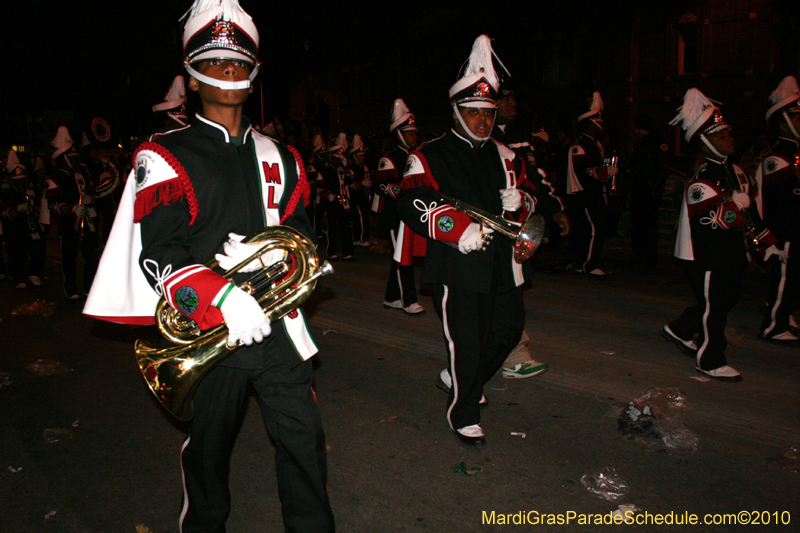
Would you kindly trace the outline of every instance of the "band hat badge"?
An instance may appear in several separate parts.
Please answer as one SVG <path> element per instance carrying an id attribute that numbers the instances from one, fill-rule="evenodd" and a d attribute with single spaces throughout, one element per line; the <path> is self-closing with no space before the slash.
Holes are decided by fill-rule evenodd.
<path id="1" fill-rule="evenodd" d="M 500 81 L 493 64 L 494 57 L 507 73 L 505 67 L 493 51 L 490 38 L 485 34 L 479 36 L 474 42 L 467 64 L 459 80 L 449 89 L 449 98 L 452 106 L 479 108 L 496 108 L 496 103 L 500 86 Z"/>
<path id="2" fill-rule="evenodd" d="M 182 18 L 186 18 L 183 35 L 184 57 L 184 67 L 191 76 L 204 83 L 226 90 L 236 90 L 249 88 L 259 69 L 258 55 L 259 39 L 258 31 L 251 17 L 242 9 L 237 0 L 197 0 Z M 253 67 L 247 80 L 235 82 L 219 80 L 200 74 L 191 65 L 196 62 L 207 59 L 225 59 L 246 61 Z"/>
<path id="3" fill-rule="evenodd" d="M 589 106 L 589 110 L 578 117 L 579 122 L 585 119 L 589 119 L 601 126 L 603 121 L 602 116 L 602 112 L 604 109 L 604 103 L 601 95 L 599 91 L 594 91 Z"/>
<path id="4" fill-rule="evenodd" d="M 683 104 L 678 110 L 678 115 L 670 121 L 670 125 L 680 124 L 685 133 L 684 138 L 689 143 L 695 135 L 700 135 L 706 143 L 705 136 L 730 128 L 730 125 L 725 122 L 719 109 L 715 104 L 719 103 L 708 98 L 696 88 L 690 88 L 686 93 L 683 99 Z"/>
<path id="5" fill-rule="evenodd" d="M 406 131 L 418 131 L 415 122 L 415 116 L 411 113 L 409 109 L 401 98 L 399 98 L 394 101 L 391 114 L 392 122 L 390 126 L 390 132 L 394 132 L 395 130 Z"/>
<path id="6" fill-rule="evenodd" d="M 73 145 L 73 141 L 70 136 L 68 129 L 63 125 L 58 128 L 56 136 L 50 143 L 57 150 L 50 157 L 54 159 L 71 148 Z"/>

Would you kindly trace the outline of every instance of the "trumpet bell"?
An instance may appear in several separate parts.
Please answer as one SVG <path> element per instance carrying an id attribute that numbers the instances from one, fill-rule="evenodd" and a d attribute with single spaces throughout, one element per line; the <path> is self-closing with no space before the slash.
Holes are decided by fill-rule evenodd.
<path id="1" fill-rule="evenodd" d="M 517 263 L 522 263 L 532 257 L 543 240 L 545 229 L 545 220 L 543 216 L 537 214 L 528 219 L 521 227 L 516 236 L 514 244 L 514 258 Z"/>

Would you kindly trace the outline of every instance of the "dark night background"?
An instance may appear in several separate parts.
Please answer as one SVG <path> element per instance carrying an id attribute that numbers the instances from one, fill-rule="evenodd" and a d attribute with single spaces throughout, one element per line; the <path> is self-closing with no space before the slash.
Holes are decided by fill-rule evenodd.
<path id="1" fill-rule="evenodd" d="M 323 95 L 331 111 L 331 134 L 343 129 L 369 135 L 387 128 L 390 103 L 402 96 L 424 127 L 438 132 L 450 124 L 446 96 L 478 33 L 492 35 L 496 52 L 513 76 L 526 126 L 569 132 L 593 90 L 600 90 L 606 102 L 606 120 L 623 148 L 629 141 L 635 115 L 645 111 L 666 127 L 686 89 L 695 85 L 725 104 L 726 117 L 748 138 L 762 127 L 767 95 L 783 76 L 798 73 L 800 43 L 796 0 L 723 0 L 656 2 L 543 2 L 331 3 L 241 1 L 255 20 L 261 33 L 261 71 L 246 113 L 260 123 L 262 90 L 265 121 L 277 115 L 283 120 L 308 118 L 318 95 Z M 96 115 L 106 119 L 119 143 L 158 128 L 150 108 L 161 101 L 175 74 L 183 73 L 180 16 L 191 6 L 189 1 L 121 0 L 112 3 L 93 0 L 70 3 L 34 0 L 6 7 L 2 44 L 6 59 L 2 145 L 27 145 L 30 152 L 47 152 L 58 123 L 67 123 L 76 137 Z M 677 41 L 687 38 L 687 73 L 677 66 Z"/>

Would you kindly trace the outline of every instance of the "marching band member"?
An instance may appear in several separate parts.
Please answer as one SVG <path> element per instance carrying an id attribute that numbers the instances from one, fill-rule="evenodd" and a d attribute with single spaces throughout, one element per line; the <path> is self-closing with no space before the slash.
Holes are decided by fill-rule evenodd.
<path id="1" fill-rule="evenodd" d="M 189 89 L 198 94 L 203 106 L 189 126 L 155 136 L 135 150 L 135 167 L 117 216 L 96 284 L 83 312 L 91 316 L 127 322 L 149 319 L 159 295 L 204 330 L 226 322 L 229 345 L 245 344 L 208 373 L 193 396 L 194 415 L 181 451 L 184 497 L 179 526 L 181 533 L 223 531 L 230 508 L 229 465 L 239 417 L 250 383 L 257 392 L 265 425 L 275 444 L 276 472 L 285 530 L 300 533 L 333 532 L 334 522 L 327 493 L 327 472 L 323 429 L 312 388 L 313 372 L 311 357 L 318 351 L 299 308 L 271 325 L 255 298 L 204 264 L 215 258 L 226 271 L 253 254 L 253 245 L 242 244 L 242 236 L 266 226 L 285 224 L 314 239 L 304 207 L 309 191 L 302 161 L 297 151 L 255 130 L 242 112 L 258 70 L 258 31 L 250 16 L 233 0 L 196 0 L 186 17 L 183 41 Z M 262 268 L 257 260 L 241 269 L 246 273 Z M 120 280 L 126 257 L 131 264 L 127 278 Z M 122 291 L 132 296 L 133 303 L 114 296 Z M 239 283 L 249 276 L 235 275 L 233 281 Z"/>
<path id="2" fill-rule="evenodd" d="M 756 205 L 763 219 L 778 240 L 777 246 L 786 254 L 786 261 L 781 264 L 773 264 L 769 273 L 769 284 L 768 313 L 761 327 L 762 338 L 785 344 L 797 344 L 798 338 L 790 329 L 791 313 L 800 308 L 800 254 L 792 245 L 800 245 L 800 93 L 796 79 L 792 76 L 787 76 L 770 96 L 771 107 L 766 114 L 766 120 L 778 137 L 770 152 L 762 161 L 756 173 Z"/>
<path id="3" fill-rule="evenodd" d="M 480 422 L 480 406 L 486 404 L 483 388 L 521 338 L 525 320 L 522 286 L 525 279 L 522 265 L 514 261 L 512 244 L 505 238 L 496 238 L 487 244 L 485 237 L 491 231 L 447 203 L 442 194 L 458 199 L 499 218 L 507 216 L 516 221 L 526 221 L 535 208 L 522 162 L 511 149 L 493 140 L 490 135 L 494 124 L 499 81 L 492 62 L 493 51 L 487 35 L 476 38 L 464 75 L 448 90 L 455 126 L 444 135 L 424 145 L 409 155 L 397 207 L 403 222 L 416 232 L 428 238 L 428 250 L 421 276 L 422 283 L 433 287 L 435 301 L 441 306 L 449 363 L 448 369 L 439 374 L 437 381 L 450 380 L 446 416 L 449 426 L 460 443 L 469 448 L 482 449 L 486 441 Z M 532 270 L 528 262 L 523 267 Z"/>
<path id="4" fill-rule="evenodd" d="M 370 170 L 365 163 L 366 155 L 366 150 L 361 136 L 357 134 L 353 138 L 353 142 L 349 152 L 350 163 L 348 167 L 350 179 L 348 185 L 352 204 L 351 209 L 354 245 L 365 247 L 369 247 L 370 198 L 372 183 Z"/>
<path id="5" fill-rule="evenodd" d="M 416 149 L 418 142 L 418 130 L 414 117 L 402 99 L 396 99 L 392 107 L 392 122 L 389 129 L 397 148 L 385 154 L 379 159 L 376 180 L 379 190 L 374 197 L 373 210 L 379 213 L 379 224 L 382 231 L 388 235 L 394 252 L 401 251 L 401 259 L 392 258 L 384 299 L 384 308 L 401 310 L 410 315 L 421 315 L 426 310 L 418 302 L 415 277 L 413 267 L 413 256 L 424 255 L 424 244 L 399 218 L 396 205 L 403 173 L 410 150 Z"/>
<path id="6" fill-rule="evenodd" d="M 325 205 L 327 232 L 327 245 L 326 252 L 329 259 L 334 260 L 339 258 L 339 249 L 337 245 L 337 240 L 341 245 L 342 261 L 354 261 L 354 248 L 350 223 L 350 202 L 349 189 L 346 185 L 347 177 L 347 150 L 349 145 L 346 135 L 343 131 L 338 136 L 336 142 L 327 150 L 331 164 L 326 167 L 324 172 L 326 201 Z"/>
<path id="7" fill-rule="evenodd" d="M 93 182 L 86 166 L 81 163 L 73 142 L 66 127 L 60 126 L 51 144 L 57 149 L 51 156 L 57 169 L 55 176 L 49 182 L 45 192 L 48 208 L 57 215 L 62 252 L 62 262 L 65 296 L 72 301 L 79 298 L 76 269 L 76 262 L 79 248 L 84 259 L 83 276 L 83 293 L 88 294 L 98 266 L 97 249 L 98 245 L 97 214 L 93 206 L 94 194 Z"/>
<path id="8" fill-rule="evenodd" d="M 6 165 L 7 180 L 0 187 L 0 211 L 4 237 L 8 252 L 9 271 L 17 289 L 25 289 L 30 284 L 36 286 L 41 285 L 42 268 L 46 253 L 46 241 L 44 232 L 39 222 L 39 211 L 35 201 L 36 197 L 35 186 L 29 178 L 26 167 L 19 162 L 16 152 L 12 149 L 8 154 Z"/>
<path id="9" fill-rule="evenodd" d="M 575 264 L 575 270 L 580 273 L 601 276 L 607 273 L 598 267 L 605 235 L 607 212 L 604 187 L 607 179 L 618 174 L 618 166 L 604 166 L 605 153 L 603 144 L 604 124 L 602 113 L 604 106 L 600 92 L 594 92 L 589 111 L 578 116 L 578 124 L 583 134 L 573 143 L 568 153 L 567 192 L 572 213 L 570 217 L 572 229 L 569 244 L 571 262 Z"/>
<path id="10" fill-rule="evenodd" d="M 751 205 L 751 191 L 748 178 L 740 168 L 728 159 L 735 151 L 735 142 L 718 108 L 699 89 L 693 88 L 687 91 L 678 115 L 669 124 L 680 124 L 685 133 L 684 139 L 705 156 L 705 161 L 686 185 L 679 221 L 674 255 L 684 261 L 697 303 L 684 310 L 681 316 L 663 327 L 661 336 L 674 343 L 681 351 L 695 359 L 697 371 L 713 379 L 728 382 L 740 382 L 742 375 L 727 363 L 724 353 L 727 343 L 724 332 L 728 313 L 738 301 L 742 290 L 742 281 L 748 262 L 748 250 L 765 254 L 765 260 L 774 255 L 785 261 L 785 254 L 775 246 L 775 239 Z"/>

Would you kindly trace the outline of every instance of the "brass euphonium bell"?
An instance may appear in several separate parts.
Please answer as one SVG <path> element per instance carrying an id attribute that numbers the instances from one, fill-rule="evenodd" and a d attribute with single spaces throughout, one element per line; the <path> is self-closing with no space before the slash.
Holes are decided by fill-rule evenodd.
<path id="1" fill-rule="evenodd" d="M 157 348 L 142 339 L 136 340 L 135 349 L 138 365 L 149 387 L 166 410 L 180 420 L 190 420 L 193 415 L 193 395 L 202 379 L 219 363 L 239 347 L 227 347 L 228 331 L 224 324 L 202 333 L 196 323 L 180 314 L 162 298 L 157 307 L 155 317 L 159 330 L 166 339 L 178 345 L 167 348 Z M 258 251 L 226 272 L 223 277 L 229 278 L 246 265 L 273 250 L 282 249 L 293 259 L 294 270 L 290 268 L 288 257 L 256 273 L 239 287 L 256 298 L 271 323 L 279 320 L 302 304 L 311 294 L 319 277 L 333 273 L 333 269 L 327 261 L 320 265 L 314 244 L 296 230 L 287 226 L 270 226 L 248 236 L 242 242 L 246 244 L 262 244 Z M 205 265 L 213 269 L 219 265 L 216 260 Z"/>

